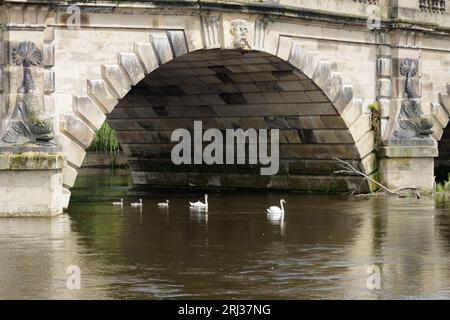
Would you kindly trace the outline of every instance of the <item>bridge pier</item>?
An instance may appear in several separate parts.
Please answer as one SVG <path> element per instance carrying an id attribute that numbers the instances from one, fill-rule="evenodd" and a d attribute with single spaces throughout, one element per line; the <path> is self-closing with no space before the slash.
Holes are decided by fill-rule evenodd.
<path id="1" fill-rule="evenodd" d="M 437 140 L 436 127 L 436 122 L 428 107 L 423 105 L 423 93 L 422 78 L 423 72 L 422 45 L 424 34 L 411 30 L 393 29 L 380 34 L 379 56 L 377 63 L 377 75 L 378 99 L 381 110 L 381 130 L 382 140 L 379 147 L 379 170 L 381 182 L 392 190 L 408 187 L 419 188 L 425 190 L 432 190 L 434 183 L 434 158 L 438 156 Z M 425 114 L 424 108 L 428 109 Z"/>
<path id="2" fill-rule="evenodd" d="M 431 190 L 434 185 L 434 159 L 438 156 L 437 143 L 433 146 L 397 146 L 385 147 L 381 149 L 379 164 L 380 181 L 387 187 L 392 190 L 409 187 L 419 188 L 423 190 Z"/>
<path id="3" fill-rule="evenodd" d="M 26 153 L 0 153 L 0 193 L 1 197 L 0 206 L 0 217 L 46 217 L 58 215 L 63 212 L 63 207 L 67 206 L 68 202 L 68 195 L 63 191 L 62 178 L 62 170 L 66 165 L 66 161 L 63 153 L 24 152 Z"/>

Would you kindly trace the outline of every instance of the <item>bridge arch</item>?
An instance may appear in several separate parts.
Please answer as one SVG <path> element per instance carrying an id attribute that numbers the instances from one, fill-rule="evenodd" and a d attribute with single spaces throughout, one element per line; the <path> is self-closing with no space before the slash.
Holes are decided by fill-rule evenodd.
<path id="1" fill-rule="evenodd" d="M 280 128 L 280 173 L 273 177 L 254 177 L 255 173 L 239 171 L 238 176 L 226 171 L 204 174 L 193 172 L 170 175 L 176 184 L 189 186 L 240 187 L 233 183 L 240 176 L 241 186 L 323 191 L 330 188 L 340 192 L 361 186 L 361 191 L 369 190 L 370 186 L 359 177 L 332 176 L 332 172 L 336 167 L 333 157 L 346 158 L 368 175 L 376 173 L 374 134 L 371 129 L 370 115 L 362 112 L 362 100 L 354 96 L 353 87 L 337 69 L 337 63 L 330 61 L 303 45 L 302 40 L 294 37 L 277 36 L 275 49 L 266 49 L 265 42 L 273 43 L 274 39 L 264 38 L 256 23 L 252 36 L 220 36 L 210 24 L 213 19 L 201 18 L 202 44 L 190 45 L 186 37 L 187 31 L 167 29 L 148 34 L 148 42 L 134 42 L 132 52 L 118 51 L 115 63 L 101 63 L 99 76 L 86 78 L 85 95 L 74 91 L 72 107 L 60 114 L 60 131 L 56 138 L 66 154 L 68 165 L 63 171 L 63 183 L 66 188 L 67 202 L 70 196 L 69 188 L 74 185 L 78 167 L 82 164 L 86 149 L 92 140 L 95 132 L 106 120 L 118 133 L 119 139 L 130 160 L 134 181 L 139 184 L 164 184 L 170 176 L 154 170 L 167 167 L 160 155 L 170 155 L 167 131 L 192 125 L 194 119 L 205 119 L 208 127 Z M 247 30 L 251 29 L 239 18 L 233 23 Z"/>

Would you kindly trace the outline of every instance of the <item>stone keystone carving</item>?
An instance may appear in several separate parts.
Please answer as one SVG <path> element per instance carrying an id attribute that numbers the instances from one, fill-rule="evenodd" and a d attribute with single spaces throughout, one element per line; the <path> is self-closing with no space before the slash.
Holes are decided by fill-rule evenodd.
<path id="1" fill-rule="evenodd" d="M 417 73 L 417 64 L 412 59 L 406 58 L 402 63 L 400 67 L 400 73 L 405 76 L 406 76 L 405 91 L 404 95 L 405 99 L 402 104 L 398 124 L 398 128 L 394 133 L 394 137 L 404 140 L 414 138 L 423 138 L 428 137 L 433 133 L 431 129 L 433 127 L 433 123 L 429 117 L 424 116 L 419 98 L 419 96 L 414 89 L 412 83 L 412 79 Z"/>
<path id="2" fill-rule="evenodd" d="M 23 66 L 23 79 L 22 84 L 17 91 L 17 95 L 15 108 L 11 118 L 8 122 L 5 134 L 2 138 L 2 141 L 7 144 L 17 146 L 23 146 L 28 144 L 41 145 L 54 145 L 51 141 L 54 136 L 52 120 L 45 115 L 44 109 L 43 96 L 37 89 L 31 71 L 31 66 L 39 66 L 42 61 L 42 53 L 35 45 L 35 43 L 26 41 L 20 43 L 18 47 L 13 48 L 12 53 L 12 59 L 15 64 Z"/>
<path id="3" fill-rule="evenodd" d="M 251 48 L 248 42 L 248 34 L 249 30 L 248 27 L 248 22 L 244 20 L 240 19 L 235 19 L 237 20 L 232 20 L 230 23 L 230 32 L 233 38 L 232 45 L 233 48 L 240 49 L 246 49 L 250 50 Z"/>

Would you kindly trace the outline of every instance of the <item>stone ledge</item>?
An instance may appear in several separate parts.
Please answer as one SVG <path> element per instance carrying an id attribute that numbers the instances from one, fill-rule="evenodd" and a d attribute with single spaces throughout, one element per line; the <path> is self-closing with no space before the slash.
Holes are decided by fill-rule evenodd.
<path id="1" fill-rule="evenodd" d="M 386 147 L 380 148 L 380 156 L 388 158 L 433 158 L 438 156 L 438 150 L 437 146 L 393 146 L 391 147 Z"/>
<path id="2" fill-rule="evenodd" d="M 36 152 L 28 152 L 19 154 L 9 153 L 0 153 L 0 170 L 56 170 L 64 168 L 67 164 L 64 154 L 60 153 L 56 153 L 52 154 Z"/>

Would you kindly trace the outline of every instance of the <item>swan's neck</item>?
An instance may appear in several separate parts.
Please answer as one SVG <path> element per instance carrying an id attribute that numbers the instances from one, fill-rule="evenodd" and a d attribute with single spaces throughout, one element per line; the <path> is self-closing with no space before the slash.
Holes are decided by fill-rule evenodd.
<path id="1" fill-rule="evenodd" d="M 208 205 L 208 199 L 205 195 L 205 205 Z"/>
<path id="2" fill-rule="evenodd" d="M 283 201 L 280 201 L 281 209 L 282 213 L 284 213 L 284 210 Z"/>

